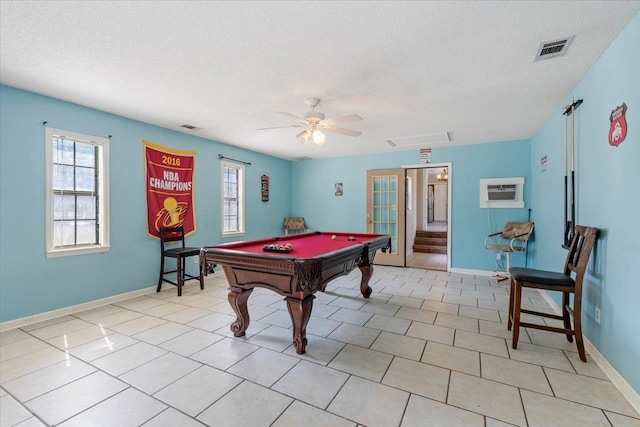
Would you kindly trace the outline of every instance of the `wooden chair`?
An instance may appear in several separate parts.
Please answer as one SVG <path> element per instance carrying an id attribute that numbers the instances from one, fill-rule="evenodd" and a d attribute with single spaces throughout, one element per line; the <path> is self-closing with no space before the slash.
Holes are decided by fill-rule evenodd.
<path id="1" fill-rule="evenodd" d="M 305 222 L 304 217 L 287 217 L 284 221 L 284 225 L 285 235 L 305 232 L 309 231 L 309 229 Z"/>
<path id="2" fill-rule="evenodd" d="M 203 269 L 202 264 L 198 267 L 199 274 L 195 276 L 186 273 L 186 258 L 200 255 L 200 248 L 194 247 L 185 247 L 184 228 L 180 227 L 160 228 L 161 261 L 160 268 L 160 274 L 157 288 L 157 292 L 161 292 L 161 288 L 163 281 L 178 287 L 178 296 L 182 296 L 182 288 L 186 280 L 197 279 L 200 283 L 200 290 L 204 289 Z M 175 258 L 177 263 L 176 269 L 167 271 L 164 270 L 164 262 L 166 257 Z M 166 274 L 176 273 L 176 281 L 165 278 Z M 181 245 L 171 248 L 165 247 L 169 243 L 178 243 L 179 241 Z"/>
<path id="3" fill-rule="evenodd" d="M 520 326 L 566 334 L 568 342 L 573 342 L 574 335 L 581 361 L 586 362 L 586 358 L 582 336 L 581 315 L 583 281 L 590 254 L 595 242 L 598 232 L 597 228 L 576 225 L 574 234 L 562 273 L 527 268 L 515 267 L 510 269 L 511 279 L 508 330 L 513 328 L 512 345 L 513 349 L 517 348 Z M 521 308 L 523 288 L 533 288 L 548 291 L 562 291 L 562 315 L 550 314 Z M 521 312 L 564 321 L 564 328 L 521 322 Z M 570 293 L 574 294 L 573 309 L 570 305 Z M 574 316 L 572 328 L 570 316 Z"/>
<path id="4" fill-rule="evenodd" d="M 507 267 L 506 271 L 510 270 L 510 254 L 513 252 L 526 252 L 527 245 L 534 228 L 534 222 L 507 222 L 503 230 L 489 235 L 485 238 L 485 248 L 491 250 L 496 250 L 506 253 Z"/>

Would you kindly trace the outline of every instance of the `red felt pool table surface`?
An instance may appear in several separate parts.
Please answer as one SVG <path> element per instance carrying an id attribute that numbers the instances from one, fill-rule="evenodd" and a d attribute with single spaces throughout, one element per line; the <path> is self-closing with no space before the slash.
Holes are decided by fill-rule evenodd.
<path id="1" fill-rule="evenodd" d="M 333 232 L 311 232 L 271 238 L 217 245 L 216 248 L 225 249 L 248 253 L 271 255 L 287 258 L 311 258 L 319 256 L 348 247 L 369 242 L 382 235 L 351 233 Z M 273 252 L 264 250 L 264 246 L 272 244 L 284 245 L 289 242 L 292 246 L 291 252 Z M 349 236 L 355 238 L 355 240 L 349 240 Z M 332 236 L 337 236 L 333 240 Z"/>

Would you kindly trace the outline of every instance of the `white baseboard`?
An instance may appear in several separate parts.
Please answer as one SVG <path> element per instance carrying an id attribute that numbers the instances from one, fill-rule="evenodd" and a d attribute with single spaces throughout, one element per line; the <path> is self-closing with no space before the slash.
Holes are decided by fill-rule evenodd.
<path id="1" fill-rule="evenodd" d="M 465 269 L 455 268 L 451 268 L 450 271 L 452 273 L 465 274 L 483 276 L 491 276 L 495 274 L 495 272 L 493 271 L 477 270 Z"/>
<path id="2" fill-rule="evenodd" d="M 135 297 L 144 295 L 156 290 L 156 286 L 152 286 L 137 290 L 104 298 L 80 304 L 59 309 L 37 314 L 30 316 L 0 323 L 0 332 L 2 332 L 36 323 L 79 312 Z"/>
<path id="3" fill-rule="evenodd" d="M 636 411 L 640 414 L 640 395 L 618 372 L 589 340 L 586 336 L 583 335 L 583 339 L 585 346 L 585 350 L 591 357 L 623 396 Z M 538 290 L 539 292 L 557 314 L 562 316 L 562 310 L 546 291 Z"/>

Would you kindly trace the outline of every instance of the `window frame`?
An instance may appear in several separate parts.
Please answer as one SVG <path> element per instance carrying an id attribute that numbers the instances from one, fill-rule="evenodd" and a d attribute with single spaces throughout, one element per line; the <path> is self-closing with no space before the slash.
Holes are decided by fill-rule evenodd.
<path id="1" fill-rule="evenodd" d="M 46 258 L 51 258 L 105 252 L 110 251 L 110 168 L 109 164 L 110 154 L 109 139 L 54 128 L 46 126 L 45 139 L 45 145 L 46 201 Z M 97 197 L 100 203 L 96 208 L 96 220 L 99 225 L 98 232 L 98 244 L 58 247 L 54 246 L 54 211 L 53 164 L 54 158 L 53 139 L 60 137 L 79 142 L 88 143 L 100 148 L 102 154 L 98 160 L 98 182 Z"/>
<path id="2" fill-rule="evenodd" d="M 246 169 L 244 164 L 224 161 L 221 161 L 221 231 L 222 237 L 242 236 L 246 233 L 245 226 L 245 195 Z M 238 230 L 234 231 L 229 231 L 225 230 L 225 168 L 235 169 L 238 171 L 237 194 L 238 216 Z"/>

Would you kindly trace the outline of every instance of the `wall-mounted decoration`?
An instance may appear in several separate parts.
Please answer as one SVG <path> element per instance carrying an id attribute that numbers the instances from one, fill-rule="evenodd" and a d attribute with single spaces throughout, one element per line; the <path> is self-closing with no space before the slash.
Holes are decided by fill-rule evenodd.
<path id="1" fill-rule="evenodd" d="M 343 183 L 336 183 L 335 186 L 335 196 L 342 196 L 343 194 Z"/>
<path id="2" fill-rule="evenodd" d="M 183 226 L 185 236 L 196 231 L 196 227 L 193 196 L 193 175 L 195 160 L 195 151 L 185 151 L 167 148 L 147 141 L 143 141 L 147 207 L 147 234 L 159 239 L 159 227 L 172 227 Z"/>
<path id="3" fill-rule="evenodd" d="M 619 146 L 623 142 L 626 137 L 627 133 L 627 124 L 625 115 L 627 110 L 626 102 L 611 111 L 610 117 L 609 144 L 612 146 Z"/>
<path id="4" fill-rule="evenodd" d="M 268 202 L 269 200 L 269 177 L 265 175 L 261 175 L 261 192 L 262 202 Z"/>
<path id="5" fill-rule="evenodd" d="M 420 162 L 421 164 L 425 164 L 430 163 L 431 149 L 429 148 L 423 148 L 425 149 L 420 149 Z"/>
<path id="6" fill-rule="evenodd" d="M 541 172 L 545 172 L 547 169 L 547 156 L 543 156 L 540 161 L 541 167 Z"/>

